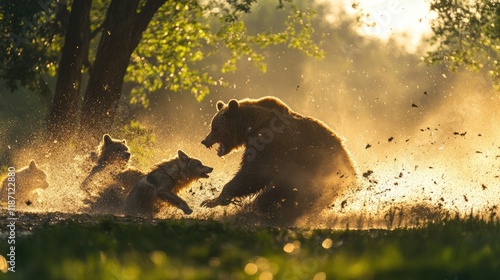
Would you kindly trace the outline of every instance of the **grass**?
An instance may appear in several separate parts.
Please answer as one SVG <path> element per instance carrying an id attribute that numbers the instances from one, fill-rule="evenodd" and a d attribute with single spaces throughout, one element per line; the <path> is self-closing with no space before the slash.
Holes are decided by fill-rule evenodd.
<path id="1" fill-rule="evenodd" d="M 39 225 L 27 234 L 17 234 L 16 239 L 16 273 L 0 274 L 0 279 L 316 279 L 497 279 L 500 272 L 500 222 L 496 221 L 485 221 L 471 215 L 465 218 L 453 217 L 417 228 L 357 230 L 318 230 L 263 228 L 221 223 L 216 221 L 182 220 L 130 221 L 115 217 L 102 217 L 84 221 L 78 217 Z M 1 242 L 0 249 L 2 253 L 8 250 L 8 242 Z"/>

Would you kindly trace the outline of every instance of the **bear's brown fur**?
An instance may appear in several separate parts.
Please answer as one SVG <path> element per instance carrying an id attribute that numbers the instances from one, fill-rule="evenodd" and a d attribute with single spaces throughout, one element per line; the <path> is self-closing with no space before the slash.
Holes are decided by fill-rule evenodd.
<path id="1" fill-rule="evenodd" d="M 49 186 L 47 180 L 47 174 L 43 170 L 39 168 L 34 160 L 31 160 L 28 166 L 20 169 L 15 172 L 14 181 L 9 181 L 9 176 L 2 182 L 2 188 L 0 194 L 1 203 L 7 202 L 9 195 L 14 198 L 18 207 L 24 205 L 29 206 L 37 200 L 39 196 L 35 191 L 38 190 L 45 190 Z M 9 186 L 9 182 L 14 184 Z"/>
<path id="2" fill-rule="evenodd" d="M 211 122 L 211 131 L 202 142 L 207 148 L 218 143 L 217 155 L 223 156 L 240 147 L 245 148 L 240 168 L 234 178 L 225 185 L 218 198 L 204 201 L 202 205 L 208 207 L 228 205 L 235 199 L 256 194 L 256 198 L 251 204 L 251 210 L 261 214 L 268 221 L 285 225 L 293 225 L 297 219 L 309 213 L 313 215 L 329 206 L 337 195 L 356 182 L 356 173 L 351 160 L 340 138 L 327 126 L 314 118 L 303 116 L 293 111 L 276 97 L 265 97 L 260 99 L 231 100 L 227 105 L 220 101 L 216 104 L 218 111 Z"/>

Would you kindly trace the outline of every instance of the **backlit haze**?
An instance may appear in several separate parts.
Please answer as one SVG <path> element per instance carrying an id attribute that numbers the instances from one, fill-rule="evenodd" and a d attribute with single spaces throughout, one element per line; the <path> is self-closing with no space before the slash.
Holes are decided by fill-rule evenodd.
<path id="1" fill-rule="evenodd" d="M 325 213 L 310 215 L 321 218 L 311 224 L 320 227 L 391 227 L 421 219 L 431 219 L 443 213 L 495 215 L 500 201 L 500 93 L 492 88 L 490 77 L 482 72 L 461 71 L 452 74 L 444 66 L 427 65 L 420 60 L 428 47 L 425 38 L 430 35 L 430 22 L 429 5 L 424 1 L 361 1 L 358 9 L 353 9 L 350 1 L 316 0 L 317 11 L 316 31 L 323 34 L 321 47 L 326 53 L 322 60 L 306 57 L 303 53 L 283 47 L 274 47 L 263 51 L 267 56 L 267 73 L 262 73 L 247 59 L 238 63 L 238 72 L 224 75 L 217 72 L 213 74 L 216 79 L 221 78 L 229 87 L 213 86 L 209 95 L 200 103 L 189 93 L 160 92 L 151 95 L 150 109 L 127 105 L 123 115 L 134 116 L 155 134 L 156 141 L 149 152 L 141 154 L 137 150 L 142 147 L 129 138 L 133 165 L 146 170 L 162 159 L 172 157 L 179 148 L 215 168 L 209 180 L 201 180 L 180 193 L 195 212 L 189 218 L 208 218 L 224 219 L 239 207 L 206 209 L 199 206 L 203 200 L 217 196 L 225 183 L 231 179 L 239 164 L 241 151 L 234 152 L 222 158 L 217 157 L 215 150 L 206 149 L 200 142 L 209 131 L 210 120 L 216 111 L 215 105 L 218 100 L 257 98 L 270 95 L 280 98 L 295 111 L 321 120 L 343 137 L 359 171 L 360 187 L 344 197 L 339 197 Z M 43 211 L 79 211 L 84 195 L 77 187 L 86 174 L 80 174 L 81 156 L 67 155 L 71 160 L 62 165 L 54 163 L 55 158 L 50 155 L 39 155 L 34 147 L 28 146 L 21 149 L 16 160 L 21 167 L 34 157 L 49 174 L 50 187 L 42 196 Z M 270 10 L 257 5 L 247 19 L 249 29 L 262 30 L 279 21 L 268 16 L 270 12 L 275 13 L 275 5 Z M 176 209 L 166 209 L 161 217 L 185 217 Z M 369 24 L 365 26 L 353 18 L 360 11 L 367 15 L 362 19 Z"/>

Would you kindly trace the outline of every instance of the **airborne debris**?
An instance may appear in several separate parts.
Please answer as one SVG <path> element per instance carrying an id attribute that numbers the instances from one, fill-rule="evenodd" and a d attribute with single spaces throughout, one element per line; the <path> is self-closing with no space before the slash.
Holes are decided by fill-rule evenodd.
<path id="1" fill-rule="evenodd" d="M 414 103 L 413 102 L 411 106 L 415 108 L 419 108 L 417 107 L 419 106 Z"/>
<path id="2" fill-rule="evenodd" d="M 390 142 L 394 140 L 394 137 L 391 136 L 388 140 L 388 142 Z"/>
<path id="3" fill-rule="evenodd" d="M 369 145 L 368 143 L 365 147 L 365 149 L 367 149 L 371 147 L 370 143 Z"/>
<path id="4" fill-rule="evenodd" d="M 342 209 L 347 206 L 347 200 L 343 200 L 341 203 L 341 207 Z"/>
<path id="5" fill-rule="evenodd" d="M 466 132 L 461 133 L 459 132 L 455 132 L 452 134 L 457 135 L 464 136 L 468 133 Z"/>
<path id="6" fill-rule="evenodd" d="M 368 178 L 372 173 L 373 175 L 373 171 L 371 170 L 369 170 L 365 172 L 361 175 L 366 178 Z"/>
<path id="7" fill-rule="evenodd" d="M 482 184 L 482 188 L 483 190 L 487 189 L 487 186 L 484 184 Z"/>

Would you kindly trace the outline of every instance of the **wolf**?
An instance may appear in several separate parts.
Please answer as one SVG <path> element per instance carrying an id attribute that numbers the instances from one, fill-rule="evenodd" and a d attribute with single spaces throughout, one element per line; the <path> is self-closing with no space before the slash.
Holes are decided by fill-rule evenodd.
<path id="1" fill-rule="evenodd" d="M 91 183 L 95 180 L 95 176 L 99 175 L 101 183 L 108 177 L 116 175 L 127 167 L 131 155 L 125 140 L 113 140 L 109 134 L 104 134 L 103 140 L 98 148 L 98 152 L 96 163 L 89 174 L 84 180 L 81 185 L 81 189 L 91 195 Z"/>
<path id="2" fill-rule="evenodd" d="M 98 148 L 97 153 L 90 153 L 90 159 L 96 163 L 81 185 L 81 189 L 85 191 L 88 195 L 84 202 L 86 206 L 85 211 L 89 213 L 110 214 L 120 214 L 126 197 L 128 193 L 141 179 L 146 174 L 135 168 L 129 166 L 129 162 L 131 155 L 126 140 L 119 140 L 111 138 L 110 134 L 105 134 L 101 143 Z"/>
<path id="3" fill-rule="evenodd" d="M 124 209 L 124 214 L 129 216 L 152 217 L 159 212 L 161 206 L 161 202 L 164 201 L 175 206 L 183 211 L 187 215 L 191 214 L 192 210 L 184 200 L 176 195 L 180 190 L 186 187 L 192 182 L 201 178 L 209 178 L 209 174 L 213 171 L 212 167 L 206 166 L 199 160 L 188 156 L 183 151 L 179 150 L 176 158 L 160 163 L 149 173 L 140 180 L 132 189 L 125 200 Z"/>
<path id="4" fill-rule="evenodd" d="M 19 204 L 21 202 L 29 206 L 38 198 L 37 190 L 44 190 L 48 188 L 47 175 L 45 171 L 38 167 L 35 161 L 31 160 L 28 166 L 22 168 L 16 171 L 15 176 L 15 180 L 10 185 L 7 178 L 3 181 L 0 196 L 1 202 L 6 202 L 10 192 Z"/>

